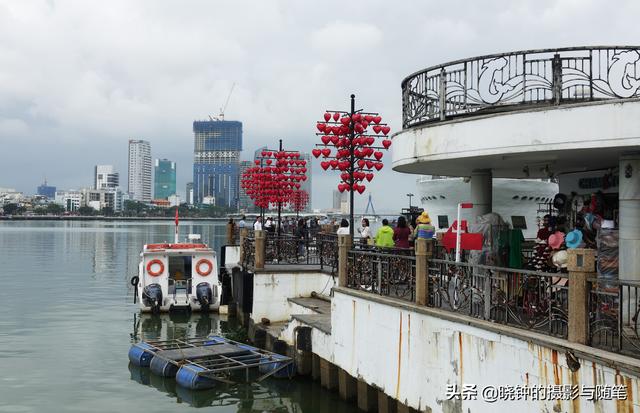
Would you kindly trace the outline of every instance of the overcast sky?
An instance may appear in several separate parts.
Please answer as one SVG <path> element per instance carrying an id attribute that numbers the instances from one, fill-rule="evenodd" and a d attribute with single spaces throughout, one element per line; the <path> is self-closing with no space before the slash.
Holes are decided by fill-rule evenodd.
<path id="1" fill-rule="evenodd" d="M 218 113 L 235 81 L 236 85 L 224 118 L 244 122 L 244 159 L 249 159 L 255 148 L 265 144 L 272 146 L 282 137 L 287 148 L 309 151 L 316 142 L 315 123 L 327 108 L 347 110 L 349 93 L 357 94 L 358 107 L 380 112 L 396 133 L 401 127 L 401 80 L 414 71 L 451 60 L 489 53 L 526 49 L 603 44 L 640 44 L 640 2 L 634 1 L 399 1 L 314 1 L 112 0 L 106 1 L 0 0 L 0 185 L 33 194 L 45 175 L 50 184 L 65 189 L 92 185 L 94 164 L 115 164 L 126 190 L 128 138 L 139 138 L 151 141 L 153 157 L 165 157 L 177 161 L 179 193 L 192 178 L 193 121 Z M 406 192 L 417 192 L 414 176 L 392 172 L 388 153 L 384 169 L 369 186 L 378 210 L 396 210 L 407 204 Z M 320 166 L 314 161 L 314 208 L 331 207 L 331 192 L 339 180 L 337 173 L 320 173 Z"/>

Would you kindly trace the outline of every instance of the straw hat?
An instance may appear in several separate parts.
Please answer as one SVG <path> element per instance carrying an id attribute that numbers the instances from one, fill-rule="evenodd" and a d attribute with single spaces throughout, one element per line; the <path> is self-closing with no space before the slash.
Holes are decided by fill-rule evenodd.
<path id="1" fill-rule="evenodd" d="M 565 238 L 565 243 L 567 247 L 571 249 L 578 248 L 582 243 L 583 236 L 582 232 L 578 229 L 574 229 L 574 230 L 568 233 Z"/>
<path id="2" fill-rule="evenodd" d="M 425 211 L 421 213 L 421 214 L 416 220 L 417 223 L 420 224 L 427 224 L 431 223 L 431 220 L 427 212 Z"/>
<path id="3" fill-rule="evenodd" d="M 560 248 L 564 241 L 564 237 L 565 237 L 564 233 L 560 232 L 561 231 L 556 231 L 556 232 L 550 235 L 548 240 L 548 244 L 552 249 L 556 250 Z"/>
<path id="4" fill-rule="evenodd" d="M 553 265 L 557 267 L 558 268 L 567 268 L 568 258 L 568 254 L 566 250 L 561 250 L 563 251 L 559 251 L 555 252 L 552 258 Z"/>

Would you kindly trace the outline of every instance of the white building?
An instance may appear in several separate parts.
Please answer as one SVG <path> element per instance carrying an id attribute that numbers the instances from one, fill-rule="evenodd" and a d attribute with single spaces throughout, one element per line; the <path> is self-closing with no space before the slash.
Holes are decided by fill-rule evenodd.
<path id="1" fill-rule="evenodd" d="M 132 200 L 144 202 L 150 202 L 152 198 L 152 163 L 150 142 L 146 141 L 129 139 L 129 146 L 128 171 L 128 192 Z"/>
<path id="2" fill-rule="evenodd" d="M 77 190 L 61 190 L 56 192 L 54 202 L 63 206 L 67 212 L 71 212 L 76 211 L 82 206 L 82 192 Z"/>
<path id="3" fill-rule="evenodd" d="M 13 203 L 19 203 L 24 200 L 24 196 L 22 192 L 19 192 L 12 188 L 0 188 L 0 206 Z"/>
<path id="4" fill-rule="evenodd" d="M 170 207 L 172 207 L 179 206 L 181 202 L 180 196 L 176 194 L 175 194 L 168 196 L 168 199 Z"/>
<path id="5" fill-rule="evenodd" d="M 115 170 L 114 165 L 96 165 L 94 175 L 94 189 L 102 189 L 115 188 L 119 187 L 119 174 Z"/>

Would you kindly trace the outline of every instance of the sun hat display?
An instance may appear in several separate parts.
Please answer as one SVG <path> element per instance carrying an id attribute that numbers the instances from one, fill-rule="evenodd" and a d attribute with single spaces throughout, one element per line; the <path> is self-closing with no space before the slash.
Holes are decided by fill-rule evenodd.
<path id="1" fill-rule="evenodd" d="M 603 221 L 601 225 L 601 229 L 614 229 L 615 227 L 614 221 L 612 220 L 603 220 Z"/>
<path id="2" fill-rule="evenodd" d="M 568 258 L 568 254 L 566 250 L 562 250 L 554 253 L 552 260 L 553 265 L 557 267 L 558 268 L 567 268 Z"/>
<path id="3" fill-rule="evenodd" d="M 578 229 L 574 229 L 574 230 L 568 233 L 565 238 L 565 243 L 567 247 L 571 249 L 578 248 L 582 243 L 583 236 L 582 232 Z"/>
<path id="4" fill-rule="evenodd" d="M 421 214 L 416 220 L 417 223 L 426 224 L 431 223 L 431 220 L 427 212 L 425 211 L 421 213 Z"/>
<path id="5" fill-rule="evenodd" d="M 559 231 L 554 232 L 556 233 L 551 234 L 548 240 L 548 245 L 553 249 L 559 249 L 562 245 L 564 241 L 564 233 L 563 233 Z"/>

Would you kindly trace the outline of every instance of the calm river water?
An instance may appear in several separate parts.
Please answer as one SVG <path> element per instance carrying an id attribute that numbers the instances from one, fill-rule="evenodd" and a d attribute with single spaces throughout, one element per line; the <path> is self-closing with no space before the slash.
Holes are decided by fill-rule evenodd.
<path id="1" fill-rule="evenodd" d="M 216 315 L 141 317 L 132 301 L 133 292 L 127 281 L 136 272 L 140 249 L 144 243 L 173 240 L 173 222 L 97 222 L 17 221 L 0 223 L 0 412 L 168 412 L 187 411 L 197 408 L 219 412 L 356 412 L 357 407 L 340 401 L 336 393 L 326 391 L 317 384 L 305 379 L 287 380 L 269 379 L 261 384 L 225 385 L 215 390 L 194 392 L 176 386 L 175 381 L 155 377 L 146 369 L 138 369 L 129 365 L 127 353 L 132 341 L 137 337 L 191 336 L 215 333 L 238 336 L 240 329 L 234 323 Z M 225 223 L 180 222 L 181 234 L 198 233 L 217 250 L 224 240 Z"/>

